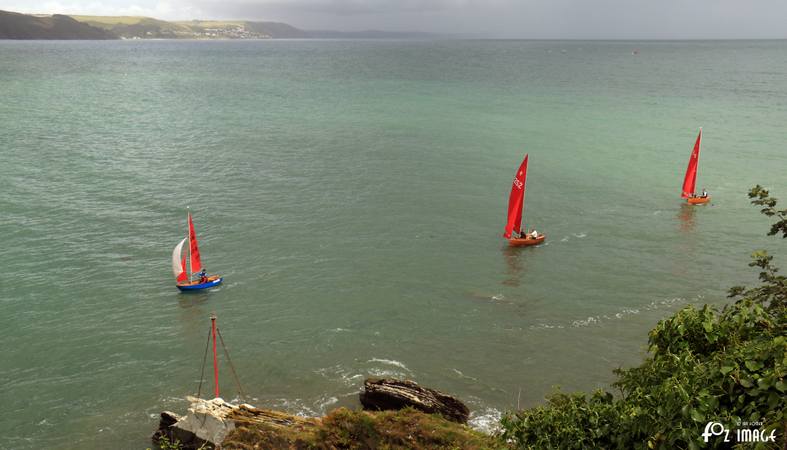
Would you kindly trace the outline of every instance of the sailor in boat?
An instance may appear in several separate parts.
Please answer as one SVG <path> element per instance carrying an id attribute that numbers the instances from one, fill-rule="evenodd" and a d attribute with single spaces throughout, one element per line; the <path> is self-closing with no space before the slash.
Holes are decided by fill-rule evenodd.
<path id="1" fill-rule="evenodd" d="M 205 267 L 199 273 L 199 282 L 200 284 L 209 282 L 208 281 L 208 278 Z"/>
<path id="2" fill-rule="evenodd" d="M 539 235 L 538 234 L 538 233 L 535 229 L 530 232 L 528 232 L 524 230 L 520 232 L 519 238 L 522 239 L 537 239 Z"/>
<path id="3" fill-rule="evenodd" d="M 701 194 L 696 194 L 696 193 L 691 195 L 691 198 L 707 198 L 708 196 L 708 194 L 705 188 L 703 188 Z"/>

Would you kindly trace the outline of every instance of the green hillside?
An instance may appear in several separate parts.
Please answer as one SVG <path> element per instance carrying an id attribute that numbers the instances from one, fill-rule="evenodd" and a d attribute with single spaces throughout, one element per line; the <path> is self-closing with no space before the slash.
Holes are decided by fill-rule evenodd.
<path id="1" fill-rule="evenodd" d="M 272 22 L 254 22 L 235 20 L 199 20 L 170 22 L 146 17 L 126 16 L 72 16 L 77 21 L 109 31 L 125 39 L 148 39 L 152 38 L 169 39 L 259 39 L 282 38 L 303 38 L 308 37 L 307 33 L 287 24 Z"/>
<path id="2" fill-rule="evenodd" d="M 190 28 L 176 23 L 164 21 L 147 17 L 127 16 L 70 16 L 80 22 L 109 31 L 123 38 L 167 38 L 171 39 L 182 38 L 193 38 L 194 34 Z"/>
<path id="3" fill-rule="evenodd" d="M 297 39 L 320 38 L 360 39 L 377 38 L 427 38 L 433 36 L 427 33 L 402 33 L 375 31 L 351 32 L 319 31 L 305 31 L 285 23 L 236 20 L 211 20 L 167 21 L 141 16 L 106 16 L 72 15 L 36 16 L 0 11 L 0 39 L 193 39 Z"/>
<path id="4" fill-rule="evenodd" d="M 49 39 L 56 40 L 63 39 L 72 40 L 117 39 L 116 35 L 109 31 L 86 24 L 64 15 L 36 16 L 4 11 L 0 11 L 0 39 Z"/>
<path id="5" fill-rule="evenodd" d="M 375 31 L 353 32 L 318 31 L 305 31 L 284 23 L 235 20 L 211 20 L 167 21 L 141 16 L 112 16 L 66 15 L 37 16 L 0 11 L 0 39 L 192 39 L 288 39 L 333 38 L 351 39 L 356 38 L 407 38 L 418 37 L 423 38 L 434 36 L 427 33 L 398 33 Z"/>
<path id="6" fill-rule="evenodd" d="M 310 37 L 309 33 L 285 23 L 275 22 L 245 22 L 246 26 L 249 30 L 267 34 L 273 38 L 282 39 L 291 39 L 306 38 Z"/>

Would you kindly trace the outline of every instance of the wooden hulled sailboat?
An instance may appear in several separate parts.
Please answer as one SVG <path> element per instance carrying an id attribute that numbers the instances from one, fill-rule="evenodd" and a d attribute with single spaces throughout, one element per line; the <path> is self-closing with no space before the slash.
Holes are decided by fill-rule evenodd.
<path id="1" fill-rule="evenodd" d="M 187 237 L 178 243 L 173 250 L 172 257 L 172 266 L 177 288 L 182 291 L 192 291 L 205 289 L 219 285 L 223 281 L 222 277 L 216 275 L 200 277 L 195 279 L 194 275 L 203 270 L 202 266 L 200 254 L 191 214 L 187 213 L 188 233 Z M 189 243 L 188 249 L 189 257 L 183 256 L 181 260 L 182 249 L 187 240 Z"/>
<path id="2" fill-rule="evenodd" d="M 503 236 L 508 240 L 510 246 L 530 246 L 543 243 L 546 235 L 538 233 L 534 236 L 526 232 L 523 233 L 521 227 L 524 211 L 524 206 L 526 183 L 528 164 L 528 156 L 527 153 L 514 178 L 509 199 L 507 222 Z"/>
<path id="3" fill-rule="evenodd" d="M 702 133 L 702 128 L 700 128 L 699 133 L 692 151 L 684 179 L 682 190 L 682 198 L 685 198 L 689 204 L 695 205 L 700 204 L 707 204 L 710 200 L 710 196 L 703 192 L 703 195 L 696 195 L 695 189 L 701 143 Z"/>

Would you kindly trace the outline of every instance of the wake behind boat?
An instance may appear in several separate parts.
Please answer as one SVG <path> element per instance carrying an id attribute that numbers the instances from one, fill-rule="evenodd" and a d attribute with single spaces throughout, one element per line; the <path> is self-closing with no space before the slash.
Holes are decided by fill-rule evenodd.
<path id="1" fill-rule="evenodd" d="M 702 195 L 697 195 L 695 192 L 696 180 L 701 142 L 702 134 L 702 128 L 700 128 L 698 136 L 691 154 L 684 180 L 682 191 L 682 198 L 687 199 L 687 202 L 692 205 L 705 204 L 710 201 L 710 197 L 704 189 Z"/>
<path id="2" fill-rule="evenodd" d="M 182 291 L 194 291 L 201 290 L 217 286 L 223 281 L 223 278 L 217 275 L 208 275 L 202 265 L 198 244 L 190 211 L 187 215 L 188 231 L 188 236 L 178 243 L 173 250 L 172 257 L 172 266 L 177 288 Z M 189 257 L 181 256 L 183 247 L 187 240 L 189 243 Z"/>
<path id="3" fill-rule="evenodd" d="M 524 204 L 528 163 L 528 155 L 527 153 L 514 178 L 509 199 L 508 218 L 504 233 L 504 237 L 509 240 L 509 246 L 519 247 L 537 245 L 543 243 L 545 239 L 545 235 L 541 234 L 534 230 L 530 232 L 522 231 L 521 227 L 524 211 Z"/>

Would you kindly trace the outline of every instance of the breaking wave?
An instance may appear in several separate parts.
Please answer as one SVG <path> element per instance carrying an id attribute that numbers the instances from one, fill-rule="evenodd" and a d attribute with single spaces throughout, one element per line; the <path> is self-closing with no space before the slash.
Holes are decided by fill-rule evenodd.
<path id="1" fill-rule="evenodd" d="M 650 311 L 671 308 L 678 304 L 688 303 L 688 299 L 680 297 L 665 299 L 655 300 L 645 305 L 638 307 L 629 307 L 623 308 L 617 312 L 608 314 L 601 314 L 580 319 L 573 320 L 561 323 L 542 323 L 529 326 L 529 329 L 535 330 L 542 329 L 558 329 L 587 327 L 624 319 L 631 316 L 637 315 L 644 311 Z M 699 296 L 694 299 L 700 301 L 703 297 Z"/>

